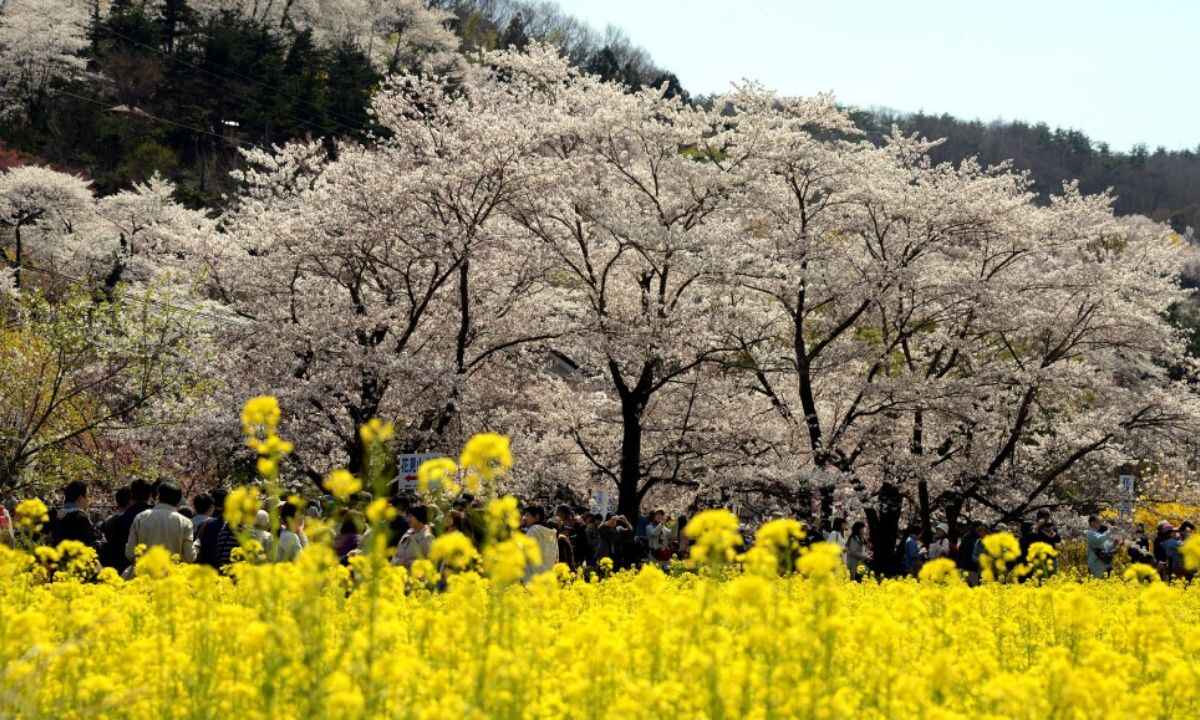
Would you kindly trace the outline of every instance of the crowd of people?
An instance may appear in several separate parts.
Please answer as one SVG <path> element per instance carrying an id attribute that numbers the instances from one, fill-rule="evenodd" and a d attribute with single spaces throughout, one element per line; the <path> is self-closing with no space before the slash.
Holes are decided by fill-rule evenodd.
<path id="1" fill-rule="evenodd" d="M 37 542 L 53 544 L 72 539 L 95 549 L 101 564 L 129 577 L 140 548 L 160 546 L 184 562 L 201 563 L 219 569 L 231 563 L 245 536 L 257 540 L 263 561 L 292 561 L 308 543 L 304 525 L 309 517 L 321 517 L 328 508 L 321 498 L 301 509 L 284 501 L 271 508 L 260 508 L 235 526 L 224 519 L 226 492 L 219 489 L 197 495 L 186 505 L 181 489 L 173 483 L 136 480 L 114 491 L 115 508 L 103 518 L 92 509 L 92 488 L 80 481 L 69 483 Z M 521 530 L 538 545 L 542 562 L 530 572 L 544 572 L 561 562 L 574 570 L 599 566 L 604 558 L 615 571 L 653 562 L 664 565 L 688 556 L 687 516 L 670 518 L 661 509 L 635 520 L 565 504 L 548 513 L 543 506 L 530 504 L 521 511 Z M 924 532 L 917 522 L 904 527 L 895 546 L 877 547 L 865 522 L 834 518 L 804 538 L 806 543 L 825 541 L 841 546 L 849 577 L 860 581 L 868 572 L 916 576 L 927 561 L 949 557 L 970 583 L 978 583 L 985 536 L 995 532 L 1010 532 L 1019 539 L 1022 557 L 1035 542 L 1058 549 L 1063 540 L 1049 511 L 1044 509 L 1018 529 L 970 521 L 956 534 L 943 522 Z M 411 495 L 396 492 L 388 499 L 397 512 L 386 524 L 386 543 L 394 564 L 408 566 L 429 555 L 436 534 L 459 531 L 479 546 L 483 543 L 486 523 L 483 502 L 464 492 L 443 516 Z M 1122 537 L 1099 516 L 1090 516 L 1083 542 L 1088 570 L 1095 578 L 1109 575 L 1118 552 L 1123 548 L 1131 561 L 1155 567 L 1164 579 L 1186 576 L 1180 548 L 1194 532 L 1193 522 L 1160 523 L 1152 539 L 1140 528 L 1133 537 Z M 343 563 L 367 546 L 372 532 L 361 510 L 372 498 L 362 493 L 358 499 L 329 517 L 338 523 L 331 545 Z M 0 541 L 14 540 L 11 514 L 0 504 Z M 752 542 L 749 532 L 744 534 L 744 548 Z"/>
<path id="2" fill-rule="evenodd" d="M 93 508 L 93 491 L 85 482 L 70 482 L 63 490 L 61 504 L 51 508 L 49 520 L 32 540 L 37 543 L 56 545 L 65 540 L 75 540 L 95 549 L 102 565 L 130 577 L 139 550 L 159 546 L 184 562 L 202 563 L 218 569 L 230 564 L 245 537 L 258 541 L 264 559 L 277 562 L 292 561 L 308 543 L 304 525 L 309 517 L 323 517 L 322 500 L 309 503 L 303 513 L 292 503 L 280 502 L 272 509 L 278 514 L 275 524 L 267 508 L 259 508 L 248 521 L 235 526 L 225 520 L 226 491 L 219 489 L 197 495 L 186 504 L 181 489 L 171 482 L 151 483 L 138 479 L 114 491 L 114 508 L 106 515 Z M 573 569 L 599 565 L 602 558 L 609 558 L 615 570 L 633 567 L 650 560 L 666 561 L 686 553 L 685 517 L 669 524 L 662 510 L 641 519 L 636 526 L 620 514 L 604 515 L 566 504 L 558 506 L 552 515 L 539 505 L 524 506 L 521 516 L 521 529 L 539 546 L 541 562 L 534 572 L 546 571 L 561 561 Z M 397 511 L 385 528 L 393 564 L 408 566 L 429 555 L 434 537 L 433 510 L 413 496 L 395 494 L 389 501 Z M 485 524 L 483 503 L 468 494 L 462 494 L 438 525 L 438 533 L 460 531 L 478 546 L 483 542 Z M 367 545 L 372 532 L 361 510 L 344 510 L 337 514 L 337 530 L 331 545 L 343 563 Z M 11 514 L 0 504 L 0 542 L 16 540 Z M 356 505 L 365 506 L 371 497 L 363 493 Z"/>
<path id="3" fill-rule="evenodd" d="M 1032 522 L 1023 522 L 1016 531 L 1002 524 L 992 525 L 970 520 L 956 540 L 952 540 L 949 526 L 943 523 L 935 525 L 927 541 L 924 537 L 919 524 L 910 524 L 905 528 L 892 552 L 900 573 L 915 576 L 925 562 L 939 558 L 950 558 L 972 584 L 980 580 L 980 557 L 985 551 L 983 539 L 990 533 L 1008 532 L 1018 539 L 1022 559 L 1034 543 L 1043 543 L 1058 551 L 1063 539 L 1050 512 L 1041 508 Z M 1082 538 L 1088 571 L 1093 577 L 1102 578 L 1109 575 L 1119 552 L 1124 548 L 1130 561 L 1154 567 L 1164 580 L 1188 576 L 1181 549 L 1194 532 L 1194 523 L 1185 520 L 1176 527 L 1164 519 L 1159 523 L 1153 540 L 1137 525 L 1133 537 L 1123 537 L 1100 516 L 1088 516 L 1088 529 Z M 826 525 L 823 532 L 824 540 L 842 545 L 848 570 L 853 578 L 859 579 L 873 563 L 876 555 L 864 522 L 856 522 L 847 535 L 845 520 L 839 518 Z"/>

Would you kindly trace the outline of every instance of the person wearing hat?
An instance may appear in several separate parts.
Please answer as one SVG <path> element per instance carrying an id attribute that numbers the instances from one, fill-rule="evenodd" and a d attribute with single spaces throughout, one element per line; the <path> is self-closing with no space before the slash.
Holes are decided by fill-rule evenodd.
<path id="1" fill-rule="evenodd" d="M 928 547 L 928 559 L 931 560 L 942 557 L 946 557 L 950 554 L 949 531 L 948 525 L 944 523 L 938 523 L 934 529 L 934 536 L 932 541 Z"/>
<path id="2" fill-rule="evenodd" d="M 1039 509 L 1036 515 L 1036 522 L 1031 541 L 1044 543 L 1056 548 L 1061 543 L 1061 538 L 1048 509 Z"/>

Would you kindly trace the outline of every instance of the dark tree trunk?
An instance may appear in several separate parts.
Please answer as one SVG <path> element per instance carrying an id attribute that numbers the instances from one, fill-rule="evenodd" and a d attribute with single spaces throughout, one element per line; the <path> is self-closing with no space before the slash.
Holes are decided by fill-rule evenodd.
<path id="1" fill-rule="evenodd" d="M 951 490 L 946 493 L 943 497 L 943 506 L 947 521 L 948 529 L 948 538 L 952 549 L 957 547 L 960 532 L 960 527 L 959 518 L 961 514 L 963 500 L 958 492 Z"/>
<path id="2" fill-rule="evenodd" d="M 162 12 L 163 40 L 167 54 L 172 54 L 174 50 L 177 29 L 180 18 L 180 8 L 182 4 L 182 0 L 165 0 Z"/>
<path id="3" fill-rule="evenodd" d="M 632 525 L 636 526 L 640 511 L 641 494 L 639 490 L 640 482 L 640 467 L 642 436 L 642 427 L 641 422 L 645 401 L 639 394 L 622 395 L 622 437 L 618 494 L 618 513 L 624 515 Z"/>
<path id="4" fill-rule="evenodd" d="M 23 249 L 20 224 L 14 228 L 15 240 L 15 254 L 14 285 L 17 290 L 21 290 L 21 279 L 22 253 Z"/>
<path id="5" fill-rule="evenodd" d="M 866 513 L 873 552 L 872 570 L 881 576 L 888 577 L 897 576 L 900 572 L 900 565 L 897 550 L 902 503 L 902 497 L 897 487 L 892 482 L 885 482 L 878 493 L 876 507 L 867 509 Z"/>
<path id="6" fill-rule="evenodd" d="M 819 522 L 822 527 L 832 519 L 834 494 L 834 487 L 830 485 L 824 485 L 819 488 L 820 506 L 820 513 Z"/>
<path id="7" fill-rule="evenodd" d="M 919 507 L 921 527 L 921 535 L 923 543 L 927 545 L 932 542 L 933 538 L 930 499 L 927 481 L 923 479 L 918 482 L 918 491 Z"/>
<path id="8" fill-rule="evenodd" d="M 361 382 L 361 405 L 346 408 L 353 424 L 350 442 L 345 445 L 349 456 L 349 462 L 347 468 L 351 473 L 358 475 L 365 469 L 365 447 L 358 429 L 368 421 L 377 417 L 384 389 L 372 372 L 364 372 Z"/>

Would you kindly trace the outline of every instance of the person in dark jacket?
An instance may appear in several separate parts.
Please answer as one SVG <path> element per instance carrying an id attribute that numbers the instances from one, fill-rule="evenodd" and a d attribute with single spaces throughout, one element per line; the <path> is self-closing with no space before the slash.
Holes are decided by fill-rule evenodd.
<path id="1" fill-rule="evenodd" d="M 112 550 L 108 539 L 119 532 L 118 527 L 121 515 L 129 508 L 132 501 L 130 487 L 126 485 L 117 489 L 114 494 L 114 498 L 116 505 L 116 510 L 101 523 L 100 530 L 104 539 L 100 548 L 100 558 L 103 565 L 111 566 L 107 559 L 109 554 Z M 124 549 L 122 546 L 120 554 L 123 558 Z"/>
<path id="2" fill-rule="evenodd" d="M 76 480 L 68 484 L 64 490 L 64 503 L 51 530 L 51 538 L 55 545 L 65 540 L 78 541 L 95 549 L 99 549 L 99 536 L 87 513 L 88 499 L 88 486 L 85 482 Z"/>
<path id="3" fill-rule="evenodd" d="M 333 539 L 333 549 L 342 564 L 347 564 L 351 553 L 359 549 L 360 543 L 360 519 L 357 514 L 347 512 L 343 518 L 338 535 Z"/>
<path id="4" fill-rule="evenodd" d="M 569 566 L 574 570 L 594 562 L 594 550 L 591 546 L 585 525 L 581 517 L 569 506 L 564 504 L 559 506 L 556 511 L 560 532 L 568 538 L 571 549 Z M 560 542 L 560 560 L 563 556 Z"/>
<path id="5" fill-rule="evenodd" d="M 207 565 L 218 570 L 230 563 L 232 551 L 240 545 L 235 530 L 229 527 L 224 518 L 224 507 L 227 493 L 222 489 L 216 489 L 210 493 L 213 500 L 213 516 L 204 523 L 196 536 L 196 562 Z"/>
<path id="6" fill-rule="evenodd" d="M 612 515 L 600 527 L 602 557 L 608 556 L 614 563 L 614 567 L 619 570 L 633 567 L 639 559 L 638 548 L 633 527 L 623 515 Z"/>
<path id="7" fill-rule="evenodd" d="M 195 537 L 194 539 L 198 538 L 200 529 L 213 515 L 213 498 L 207 493 L 203 493 L 193 498 L 194 515 L 192 518 Z"/>
<path id="8" fill-rule="evenodd" d="M 1175 529 L 1168 521 L 1164 520 L 1158 524 L 1152 547 L 1153 555 L 1161 573 L 1166 575 L 1169 569 L 1169 561 L 1166 544 L 1175 535 Z"/>
<path id="9" fill-rule="evenodd" d="M 915 576 L 919 571 L 924 561 L 922 554 L 922 549 L 919 539 L 920 528 L 916 525 L 910 525 L 906 528 L 898 550 L 901 561 L 901 569 L 907 575 Z"/>
<path id="10" fill-rule="evenodd" d="M 979 569 L 977 565 L 974 553 L 975 547 L 981 536 L 982 525 L 977 522 L 971 522 L 959 541 L 957 552 L 955 558 L 958 569 L 964 572 L 977 572 Z"/>
<path id="11" fill-rule="evenodd" d="M 1138 527 L 1136 536 L 1132 543 L 1126 547 L 1131 562 L 1146 564 L 1155 567 L 1155 559 L 1150 547 L 1150 541 L 1147 536 L 1144 528 Z"/>
<path id="12" fill-rule="evenodd" d="M 1050 514 L 1049 510 L 1042 509 L 1037 512 L 1036 519 L 1036 523 L 1032 537 L 1030 542 L 1042 542 L 1056 548 L 1061 542 L 1061 538 L 1058 532 L 1055 524 Z"/>
<path id="13" fill-rule="evenodd" d="M 151 492 L 150 485 L 143 480 L 137 478 L 129 485 L 129 501 L 125 509 L 105 522 L 105 541 L 100 554 L 102 564 L 123 573 L 131 564 L 125 553 L 127 541 L 134 519 L 142 512 L 151 508 L 150 500 Z"/>

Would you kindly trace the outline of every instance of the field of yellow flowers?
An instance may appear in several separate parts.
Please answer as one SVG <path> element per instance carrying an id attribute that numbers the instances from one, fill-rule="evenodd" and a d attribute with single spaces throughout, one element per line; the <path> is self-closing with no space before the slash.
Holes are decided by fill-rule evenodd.
<path id="1" fill-rule="evenodd" d="M 844 580 L 836 552 L 820 547 L 799 557 L 797 574 L 780 578 L 766 561 L 772 543 L 759 539 L 765 552 L 747 559 L 745 569 L 666 574 L 654 567 L 587 581 L 558 570 L 524 583 L 517 579 L 522 557 L 493 557 L 484 576 L 471 571 L 438 577 L 425 566 L 408 572 L 369 555 L 343 568 L 325 546 L 312 546 L 296 563 L 239 564 L 228 577 L 201 566 L 173 564 L 161 551 L 144 555 L 131 582 L 104 573 L 97 582 L 81 582 L 67 547 L 50 581 L 42 570 L 51 559 L 0 548 L 0 718 L 553 718 L 1196 717 L 1200 710 L 1200 588 L 1154 582 L 1059 580 L 966 588 L 951 572 L 927 572 L 922 580 L 855 583 Z M 440 561 L 449 568 L 470 549 L 442 544 Z M 719 539 L 699 545 L 721 550 Z"/>
<path id="2" fill-rule="evenodd" d="M 742 552 L 737 518 L 722 509 L 699 513 L 684 530 L 692 541 L 689 564 L 611 574 L 611 563 L 583 577 L 560 565 L 537 576 L 538 545 L 518 531 L 518 501 L 497 496 L 484 509 L 485 537 L 480 549 L 459 532 L 446 532 L 410 570 L 390 564 L 381 531 L 395 511 L 381 496 L 365 511 L 377 539 L 347 565 L 338 563 L 325 533 L 312 529 L 313 541 L 295 562 L 265 563 L 254 540 L 244 541 L 239 561 L 221 574 L 206 566 L 179 564 L 160 547 L 141 554 L 132 581 L 100 568 L 93 550 L 75 542 L 23 550 L 0 547 L 0 719 L 391 719 L 529 718 L 995 718 L 1194 717 L 1200 715 L 1200 585 L 1162 584 L 1152 568 L 1132 565 L 1119 580 L 1083 581 L 1055 572 L 1054 549 L 1035 542 L 1024 559 L 1013 536 L 999 533 L 984 539 L 983 586 L 968 589 L 948 559 L 929 562 L 916 580 L 849 582 L 839 547 L 822 543 L 802 549 L 803 527 L 793 520 L 773 520 L 759 528 L 752 547 Z M 471 439 L 457 463 L 445 457 L 421 467 L 419 483 L 431 499 L 488 486 L 512 465 L 507 438 L 486 434 Z M 281 459 L 292 447 L 274 434 L 280 410 L 272 397 L 249 401 L 242 418 L 270 495 Z M 234 526 L 261 506 L 258 488 L 240 488 L 227 499 L 224 517 Z M 22 532 L 35 533 L 46 519 L 45 505 L 31 499 L 16 507 Z M 335 470 L 325 488 L 347 501 L 363 480 Z M 363 440 L 376 451 L 392 430 L 374 421 L 362 427 Z M 1183 547 L 1191 570 L 1200 564 L 1200 540 Z"/>

